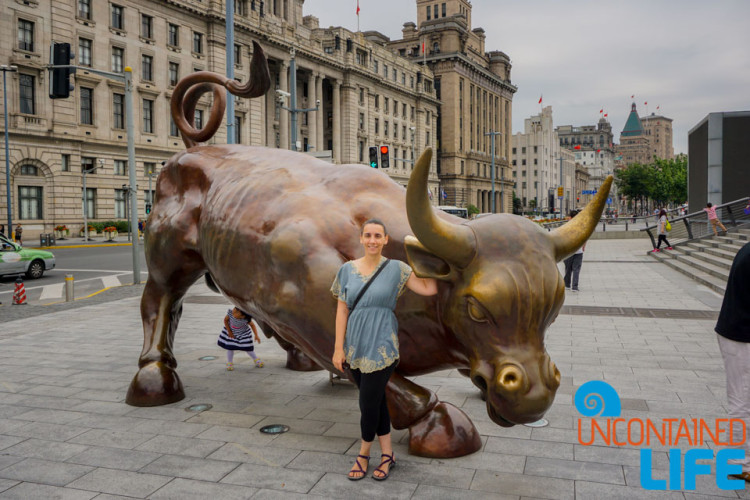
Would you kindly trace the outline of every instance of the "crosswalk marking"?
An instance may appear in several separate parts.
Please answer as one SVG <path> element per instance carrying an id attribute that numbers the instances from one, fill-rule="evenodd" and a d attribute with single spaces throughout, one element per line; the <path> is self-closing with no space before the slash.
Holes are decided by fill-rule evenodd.
<path id="1" fill-rule="evenodd" d="M 117 275 L 109 275 L 101 278 L 103 283 L 104 288 L 116 287 L 121 285 L 121 283 Z"/>
<path id="2" fill-rule="evenodd" d="M 62 297 L 64 283 L 54 283 L 56 284 L 47 285 L 43 287 L 39 300 L 56 299 Z"/>

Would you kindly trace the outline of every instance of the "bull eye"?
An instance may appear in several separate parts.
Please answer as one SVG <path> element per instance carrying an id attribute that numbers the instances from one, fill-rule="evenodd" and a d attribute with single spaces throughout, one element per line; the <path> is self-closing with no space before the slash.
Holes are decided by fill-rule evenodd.
<path id="1" fill-rule="evenodd" d="M 473 300 L 471 298 L 468 302 L 468 313 L 470 317 L 473 321 L 481 323 L 489 321 L 482 307 Z"/>

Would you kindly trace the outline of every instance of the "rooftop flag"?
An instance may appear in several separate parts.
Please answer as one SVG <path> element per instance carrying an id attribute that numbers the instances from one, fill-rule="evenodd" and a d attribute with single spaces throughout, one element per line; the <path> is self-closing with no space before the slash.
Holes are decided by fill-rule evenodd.
<path id="1" fill-rule="evenodd" d="M 538 103 L 541 104 L 543 100 L 543 95 L 541 95 L 539 99 Z"/>
<path id="2" fill-rule="evenodd" d="M 631 95 L 631 99 L 634 99 L 634 95 Z"/>
<path id="3" fill-rule="evenodd" d="M 601 109 L 600 110 L 600 114 L 604 113 L 603 112 L 603 108 Z"/>
<path id="4" fill-rule="evenodd" d="M 580 150 L 581 148 L 581 146 L 579 145 L 577 145 L 573 148 L 576 150 Z"/>
<path id="5" fill-rule="evenodd" d="M 646 100 L 644 103 L 644 106 L 648 104 L 648 103 Z"/>
<path id="6" fill-rule="evenodd" d="M 606 113 L 605 112 L 604 117 L 608 117 L 608 113 Z"/>
<path id="7" fill-rule="evenodd" d="M 359 16 L 360 12 L 359 0 L 357 0 L 357 2 L 356 15 Z"/>

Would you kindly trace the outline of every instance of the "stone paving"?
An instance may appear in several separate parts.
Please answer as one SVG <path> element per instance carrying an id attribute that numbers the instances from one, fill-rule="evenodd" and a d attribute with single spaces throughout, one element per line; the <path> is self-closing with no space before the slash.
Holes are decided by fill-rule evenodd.
<path id="1" fill-rule="evenodd" d="M 547 347 L 562 373 L 562 384 L 547 417 L 550 426 L 501 428 L 491 422 L 475 388 L 455 370 L 439 372 L 413 379 L 462 409 L 472 418 L 482 436 L 482 451 L 457 459 L 429 459 L 407 455 L 407 431 L 394 431 L 396 457 L 399 464 L 388 481 L 348 481 L 346 475 L 358 450 L 358 414 L 355 388 L 346 382 L 330 383 L 327 372 L 297 373 L 284 369 L 285 353 L 272 341 L 264 340 L 257 350 L 267 365 L 260 370 L 238 354 L 235 372 L 226 372 L 224 353 L 215 343 L 227 305 L 200 283 L 189 291 L 174 347 L 188 398 L 172 405 L 137 409 L 123 403 L 142 344 L 138 288 L 125 287 L 100 294 L 84 304 L 30 307 L 24 314 L 3 305 L 0 317 L 0 499 L 84 499 L 151 498 L 155 499 L 330 498 L 533 499 L 750 498 L 745 490 L 726 491 L 716 488 L 713 476 L 699 476 L 695 491 L 652 492 L 639 487 L 639 447 L 578 444 L 573 393 L 588 380 L 606 380 L 621 395 L 624 418 L 726 418 L 723 366 L 713 330 L 715 320 L 571 314 L 561 314 L 548 332 Z M 649 242 L 638 240 L 594 240 L 586 248 L 579 293 L 567 293 L 566 306 L 611 306 L 717 312 L 722 298 L 672 270 L 644 257 Z M 669 461 L 666 446 L 654 450 L 654 477 L 666 477 Z M 276 436 L 262 435 L 257 429 L 274 422 L 290 426 L 290 432 Z M 186 408 L 199 403 L 214 405 L 209 411 L 191 412 Z"/>

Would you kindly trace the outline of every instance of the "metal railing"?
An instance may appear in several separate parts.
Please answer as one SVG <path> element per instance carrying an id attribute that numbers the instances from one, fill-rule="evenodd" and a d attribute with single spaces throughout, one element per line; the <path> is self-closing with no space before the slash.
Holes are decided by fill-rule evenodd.
<path id="1" fill-rule="evenodd" d="M 599 232 L 614 231 L 631 231 L 635 232 L 642 231 L 650 225 L 657 221 L 658 217 L 655 214 L 644 216 L 621 215 L 616 218 L 602 216 L 595 231 Z M 564 219 L 561 221 L 555 221 L 542 224 L 543 228 L 549 231 L 561 226 L 570 219 Z M 667 211 L 670 218 L 680 212 L 681 208 L 675 208 Z"/>
<path id="2" fill-rule="evenodd" d="M 667 239 L 672 246 L 688 241 L 714 236 L 714 234 L 706 212 L 703 210 L 685 215 L 668 219 L 673 229 L 667 233 Z M 750 214 L 746 214 L 744 210 L 748 205 L 750 196 L 723 204 L 715 206 L 719 219 L 728 230 L 744 226 L 750 226 Z M 655 249 L 658 230 L 658 223 L 639 230 L 646 231 Z"/>

